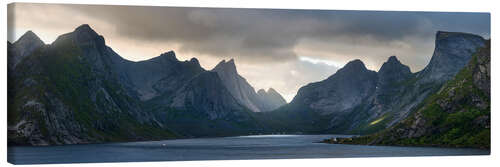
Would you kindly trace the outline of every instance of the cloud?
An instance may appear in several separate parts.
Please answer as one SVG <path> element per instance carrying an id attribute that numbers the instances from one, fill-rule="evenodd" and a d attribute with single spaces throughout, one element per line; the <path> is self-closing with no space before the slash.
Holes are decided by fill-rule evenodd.
<path id="1" fill-rule="evenodd" d="M 158 41 L 180 43 L 180 49 L 186 52 L 193 52 L 201 54 L 208 54 L 215 57 L 236 57 L 248 63 L 267 63 L 275 61 L 283 61 L 296 60 L 298 55 L 293 50 L 302 39 L 311 39 L 318 43 L 334 45 L 341 39 L 344 44 L 363 47 L 365 54 L 371 53 L 369 47 L 375 46 L 375 49 L 395 48 L 394 43 L 405 43 L 418 46 L 414 48 L 428 47 L 427 45 L 421 46 L 417 43 L 408 43 L 406 39 L 426 39 L 418 42 L 430 42 L 436 30 L 456 30 L 476 33 L 489 36 L 489 15 L 484 13 L 445 13 L 411 12 L 359 11 L 298 10 L 238 9 L 203 8 L 179 8 L 120 6 L 106 6 L 64 5 L 70 9 L 77 10 L 86 15 L 112 24 L 120 35 L 139 40 Z M 391 55 L 371 55 L 372 57 L 379 56 L 386 57 Z M 425 64 L 423 61 L 418 64 Z"/>

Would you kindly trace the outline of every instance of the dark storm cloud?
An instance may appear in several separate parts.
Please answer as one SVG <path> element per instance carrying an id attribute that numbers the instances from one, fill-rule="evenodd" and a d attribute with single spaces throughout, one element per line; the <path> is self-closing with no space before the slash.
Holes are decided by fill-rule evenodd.
<path id="1" fill-rule="evenodd" d="M 438 30 L 453 30 L 471 32 L 489 36 L 489 15 L 478 13 L 435 13 L 413 12 L 386 12 L 364 11 L 332 11 L 322 10 L 318 11 L 304 10 L 237 9 L 201 8 L 142 7 L 124 6 L 90 6 L 70 5 L 65 7 L 76 9 L 89 16 L 106 21 L 116 26 L 116 30 L 122 35 L 130 38 L 151 41 L 165 41 L 181 43 L 183 50 L 223 57 L 238 57 L 244 60 L 257 62 L 279 60 L 295 59 L 297 55 L 293 52 L 293 48 L 300 39 L 307 38 L 327 42 L 332 39 L 339 38 L 347 39 L 347 43 L 369 37 L 381 44 L 401 40 L 406 37 L 423 38 L 431 36 Z"/>

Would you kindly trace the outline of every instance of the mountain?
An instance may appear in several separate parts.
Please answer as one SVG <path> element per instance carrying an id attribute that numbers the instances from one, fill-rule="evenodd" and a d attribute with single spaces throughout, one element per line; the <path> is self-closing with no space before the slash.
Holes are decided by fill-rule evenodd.
<path id="1" fill-rule="evenodd" d="M 378 77 L 376 92 L 375 91 L 376 96 L 375 99 L 377 104 L 382 104 L 387 102 L 397 100 L 391 95 L 400 93 L 401 89 L 403 88 L 401 84 L 397 84 L 409 79 L 412 75 L 409 67 L 403 64 L 398 60 L 396 56 L 391 56 L 381 67 L 378 72 Z"/>
<path id="2" fill-rule="evenodd" d="M 236 67 L 232 58 L 231 60 L 227 61 L 223 60 L 212 69 L 212 71 L 216 72 L 223 82 L 225 86 L 234 97 L 243 105 L 249 109 L 254 112 L 260 112 L 261 109 L 258 103 L 258 98 L 253 87 L 251 87 L 249 83 L 242 77 L 237 73 Z"/>
<path id="3" fill-rule="evenodd" d="M 172 50 L 157 57 L 147 60 L 136 62 L 125 60 L 105 44 L 104 37 L 95 32 L 89 25 L 84 24 L 76 28 L 73 32 L 61 35 L 52 44 L 46 45 L 30 30 L 14 43 L 8 42 L 9 71 L 8 76 L 8 110 L 9 144 L 47 145 L 89 143 L 117 141 L 155 140 L 184 137 L 242 135 L 263 129 L 254 118 L 251 111 L 230 93 L 230 89 L 217 72 L 204 70 L 196 58 L 186 61 L 179 61 Z M 246 79 L 237 75 L 242 82 Z"/>
<path id="4" fill-rule="evenodd" d="M 236 69 L 233 58 L 227 62 L 223 60 L 212 69 L 212 71 L 216 72 L 221 80 L 222 80 L 226 88 L 228 89 L 232 96 L 236 98 L 238 102 L 247 108 L 254 112 L 259 112 L 270 111 L 275 109 L 287 103 L 286 102 L 279 93 L 274 90 L 270 93 L 272 97 L 267 96 L 267 94 L 258 95 L 255 90 L 246 80 L 246 79 L 239 75 Z M 276 100 L 271 99 L 269 102 L 269 98 L 274 98 L 278 99 Z"/>
<path id="5" fill-rule="evenodd" d="M 9 87 L 8 114 L 8 138 L 9 144 L 19 144 L 42 145 L 88 143 L 111 141 L 152 140 L 170 138 L 176 136 L 170 131 L 163 129 L 163 125 L 156 120 L 153 115 L 143 112 L 138 101 L 133 99 L 121 85 L 106 62 L 113 58 L 113 53 L 105 44 L 104 38 L 96 33 L 87 25 L 82 25 L 70 33 L 62 35 L 55 40 L 52 44 L 40 46 L 29 55 L 25 55 L 10 73 L 8 83 Z M 33 32 L 27 32 L 29 36 Z M 28 38 L 35 40 L 39 38 Z"/>
<path id="6" fill-rule="evenodd" d="M 375 89 L 377 78 L 377 73 L 366 68 L 362 61 L 358 60 L 355 60 L 348 63 L 327 79 L 319 82 L 309 84 L 299 89 L 297 94 L 291 102 L 291 105 L 302 105 L 322 115 L 326 115 L 334 113 L 343 113 L 352 111 L 354 107 L 362 103 L 368 96 L 372 94 Z"/>
<path id="7" fill-rule="evenodd" d="M 332 133 L 361 134 L 374 133 L 395 125 L 428 102 L 429 97 L 437 92 L 465 66 L 477 49 L 486 46 L 483 38 L 472 34 L 448 32 L 438 32 L 436 36 L 436 47 L 431 61 L 421 72 L 413 73 L 394 56 L 389 57 L 378 72 L 368 70 L 362 61 L 354 59 L 325 80 L 309 84 L 301 88 L 291 102 L 287 104 L 281 95 L 274 89 L 256 91 L 238 72 L 234 60 L 222 61 L 211 70 L 203 69 L 196 58 L 184 61 L 178 60 L 174 51 L 168 51 L 155 58 L 136 62 L 127 60 L 123 58 L 106 45 L 105 39 L 88 25 L 81 25 L 72 32 L 60 36 L 51 44 L 44 44 L 33 32 L 29 31 L 14 43 L 8 42 L 8 144 L 42 145 L 91 143 L 125 141 L 156 140 L 184 137 L 204 137 L 246 135 L 250 134 L 282 132 L 293 133 Z M 442 103 L 444 110 L 459 110 L 454 99 L 449 103 Z M 489 82 L 479 79 L 475 85 L 482 90 L 489 89 Z M 473 74 L 473 78 L 484 78 L 483 73 Z M 477 99 L 475 95 L 471 104 L 477 103 Z M 479 108 L 481 113 L 487 109 Z M 477 68 L 484 71 L 484 67 Z"/>
<path id="8" fill-rule="evenodd" d="M 393 125 L 404 118 L 429 96 L 438 91 L 443 84 L 457 74 L 459 70 L 463 68 L 477 49 L 484 46 L 484 39 L 480 36 L 464 33 L 438 31 L 436 35 L 435 50 L 430 62 L 423 70 L 412 74 L 409 67 L 401 63 L 395 56 L 391 56 L 382 66 L 378 72 L 367 70 L 360 60 L 351 61 L 336 73 L 322 81 L 309 84 L 299 89 L 298 93 L 291 102 L 278 110 L 273 114 L 283 119 L 287 119 L 301 126 L 291 127 L 291 131 L 304 130 L 304 126 L 312 133 L 331 133 L 364 134 L 377 132 Z M 285 115 L 300 115 L 303 120 L 297 120 Z M 286 120 L 272 122 L 282 122 L 279 126 L 283 125 Z"/>
<path id="9" fill-rule="evenodd" d="M 389 127 L 397 123 L 408 116 L 411 111 L 414 111 L 423 100 L 438 91 L 446 81 L 450 80 L 454 76 L 465 66 L 477 49 L 484 46 L 485 40 L 481 37 L 476 35 L 464 33 L 438 31 L 436 34 L 435 49 L 432 57 L 428 65 L 421 71 L 412 74 L 408 74 L 408 69 L 400 65 L 396 65 L 399 72 L 386 72 L 386 67 L 382 66 L 378 73 L 381 80 L 378 85 L 379 91 L 376 92 L 374 100 L 363 107 L 365 111 L 363 114 L 367 116 L 356 128 L 352 128 L 350 132 L 356 132 L 365 134 L 379 131 Z M 398 80 L 384 80 L 386 74 L 395 76 L 392 78 L 401 78 Z M 391 62 L 391 58 L 386 62 L 387 63 Z M 388 89 L 384 90 L 384 84 Z M 395 65 L 401 63 L 391 63 Z"/>
<path id="10" fill-rule="evenodd" d="M 435 94 L 425 99 L 423 104 L 413 113 L 407 118 L 389 129 L 373 135 L 341 140 L 340 143 L 368 144 L 381 145 L 439 146 L 456 147 L 467 147 L 490 148 L 491 118 L 491 91 L 490 42 L 488 41 L 485 46 L 477 51 L 469 62 L 453 79 L 449 81 Z"/>
<path id="11" fill-rule="evenodd" d="M 12 44 L 8 41 L 8 68 L 11 69 L 15 68 L 15 66 L 21 62 L 25 57 L 31 54 L 37 49 L 42 46 L 45 45 L 43 41 L 41 41 L 39 37 L 31 31 L 27 31 L 25 34 L 20 37 L 17 41 Z"/>
<path id="12" fill-rule="evenodd" d="M 195 76 L 205 71 L 200 65 L 197 59 L 194 58 L 189 61 L 179 61 L 173 51 L 169 51 L 151 59 L 137 62 L 128 61 L 123 59 L 115 65 L 116 69 L 115 70 L 122 79 L 121 83 L 128 84 L 127 87 L 133 90 L 133 93 L 142 101 L 147 101 L 157 97 L 161 98 L 165 95 L 170 95 L 180 88 Z"/>
<path id="13" fill-rule="evenodd" d="M 482 37 L 475 35 L 466 33 L 438 31 L 436 35 L 435 50 L 433 55 L 429 63 L 422 71 L 418 73 L 418 77 L 424 78 L 420 82 L 422 83 L 439 81 L 440 82 L 446 81 L 450 79 L 460 70 L 468 63 L 473 53 L 475 53 L 478 48 L 485 46 L 485 41 Z"/>
<path id="14" fill-rule="evenodd" d="M 438 31 L 436 34 L 435 49 L 432 57 L 428 65 L 422 70 L 416 73 L 404 82 L 399 82 L 403 88 L 399 93 L 393 95 L 394 98 L 399 99 L 398 101 L 393 101 L 387 105 L 391 110 L 384 112 L 380 109 L 375 111 L 382 114 L 372 119 L 368 125 L 374 123 L 373 121 L 380 120 L 378 121 L 379 127 L 387 128 L 402 120 L 404 118 L 429 96 L 439 90 L 445 82 L 451 79 L 465 66 L 477 49 L 485 46 L 485 40 L 481 37 L 476 35 L 465 33 Z"/>
<path id="15" fill-rule="evenodd" d="M 264 89 L 259 89 L 257 92 L 257 94 L 260 100 L 261 100 L 262 108 L 263 111 L 272 111 L 279 108 L 287 103 L 285 99 L 275 90 L 273 88 L 269 88 L 266 92 Z"/>
<path id="16" fill-rule="evenodd" d="M 353 60 L 340 69 L 334 74 L 328 78 L 322 81 L 309 84 L 299 89 L 297 94 L 290 103 L 285 105 L 274 111 L 265 114 L 261 118 L 265 124 L 273 129 L 281 131 L 311 133 L 335 133 L 343 129 L 350 127 L 351 118 L 358 117 L 351 115 L 359 110 L 358 106 L 367 102 L 371 97 L 375 91 L 378 77 L 376 72 L 367 69 L 362 61 L 358 60 Z"/>

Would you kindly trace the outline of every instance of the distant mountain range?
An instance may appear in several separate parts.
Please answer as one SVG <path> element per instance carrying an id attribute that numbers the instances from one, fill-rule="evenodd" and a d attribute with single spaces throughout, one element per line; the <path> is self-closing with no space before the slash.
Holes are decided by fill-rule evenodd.
<path id="1" fill-rule="evenodd" d="M 225 136 L 267 133 L 328 133 L 365 134 L 378 132 L 394 125 L 404 119 L 430 96 L 434 94 L 448 81 L 464 68 L 478 48 L 483 48 L 487 44 L 482 37 L 470 34 L 450 32 L 438 32 L 436 36 L 436 47 L 430 63 L 420 72 L 413 73 L 394 56 L 390 57 L 382 66 L 378 72 L 368 70 L 362 61 L 354 59 L 333 75 L 322 81 L 308 84 L 300 89 L 289 105 L 275 89 L 257 91 L 237 72 L 234 60 L 222 61 L 211 70 L 203 69 L 196 58 L 186 61 L 179 61 L 172 50 L 149 60 L 134 62 L 124 59 L 107 46 L 104 39 L 87 25 L 82 25 L 72 32 L 60 36 L 51 44 L 45 44 L 30 30 L 14 43 L 8 42 L 8 144 L 42 145 L 88 143 L 120 141 L 155 140 L 184 137 Z"/>

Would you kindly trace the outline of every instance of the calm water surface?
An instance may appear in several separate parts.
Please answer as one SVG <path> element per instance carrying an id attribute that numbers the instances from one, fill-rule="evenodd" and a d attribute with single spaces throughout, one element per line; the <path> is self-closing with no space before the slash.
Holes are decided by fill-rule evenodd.
<path id="1" fill-rule="evenodd" d="M 434 156 L 457 155 L 488 155 L 490 150 L 447 148 L 419 147 L 367 146 L 315 143 L 324 139 L 334 137 L 343 137 L 340 135 L 261 135 L 257 136 L 248 136 L 213 138 L 183 139 L 159 141 L 100 144 L 74 145 L 58 146 L 30 147 L 19 146 L 13 147 L 8 147 L 8 162 L 19 164 L 75 163 L 104 162 L 130 162 L 153 161 L 175 161 L 198 160 L 229 160 L 252 159 L 279 159 L 302 158 L 331 158 L 354 157 L 390 157 L 413 156 Z"/>

